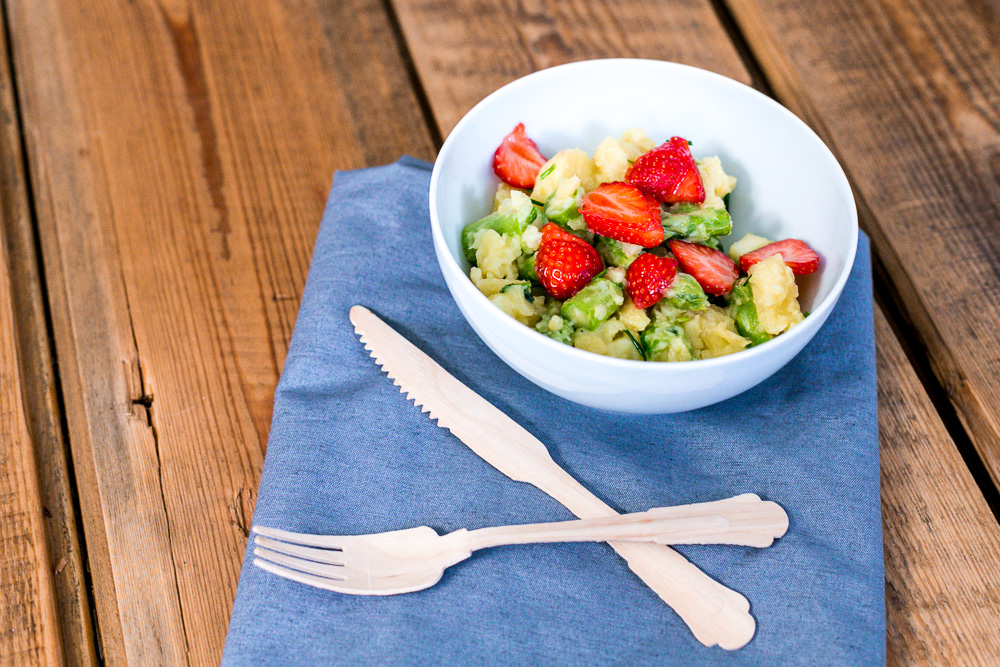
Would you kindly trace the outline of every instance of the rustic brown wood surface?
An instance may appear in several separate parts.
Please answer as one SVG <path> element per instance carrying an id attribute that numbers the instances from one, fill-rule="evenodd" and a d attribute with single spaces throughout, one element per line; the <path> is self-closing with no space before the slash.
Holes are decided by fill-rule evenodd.
<path id="1" fill-rule="evenodd" d="M 955 406 L 995 483 L 1000 485 L 1000 307 L 1000 101 L 1000 12 L 996 4 L 961 0 L 864 0 L 850 3 L 792 2 L 785 0 L 729 0 L 733 13 L 781 101 L 808 120 L 840 157 L 853 184 L 861 209 L 870 213 L 873 242 L 892 279 L 892 285 L 937 376 Z"/>
<path id="2" fill-rule="evenodd" d="M 265 446 L 273 392 L 287 346 L 317 226 L 334 169 L 388 161 L 405 151 L 430 158 L 431 147 L 403 66 L 392 48 L 369 53 L 370 43 L 393 44 L 393 36 L 381 5 L 360 1 L 317 6 L 310 2 L 251 3 L 239 9 L 193 3 L 66 3 L 29 1 L 8 3 L 8 15 L 69 430 L 104 654 L 109 661 L 165 664 L 218 662 L 230 611 Z"/>
<path id="3" fill-rule="evenodd" d="M 49 555 L 65 660 L 69 665 L 93 664 L 96 657 L 84 569 L 72 492 L 72 473 L 66 456 L 48 328 L 45 319 L 45 305 L 37 256 L 37 240 L 33 230 L 30 201 L 10 63 L 6 58 L 0 59 L 0 213 L 9 261 L 11 301 L 15 320 L 12 329 L 4 328 L 4 333 L 16 336 L 22 395 L 35 458 L 40 497 L 30 500 L 42 508 Z M 0 33 L 0 53 L 7 53 L 6 34 Z"/>
<path id="4" fill-rule="evenodd" d="M 0 664 L 30 664 L 57 663 L 63 659 L 52 562 L 50 558 L 33 444 L 23 397 L 11 279 L 4 245 L 0 245 L 0 590 L 2 594 L 0 605 Z M 7 240 L 6 224 L 0 227 L 0 239 Z"/>
<path id="5" fill-rule="evenodd" d="M 656 7 L 642 3 L 456 3 L 292 0 L 230 4 L 148 0 L 63 3 L 52 0 L 5 0 L 23 132 L 64 409 L 102 653 L 107 662 L 214 663 L 221 654 L 267 436 L 271 406 L 332 170 L 384 163 L 406 153 L 431 159 L 434 145 L 478 99 L 506 82 L 540 67 L 591 57 L 634 56 L 684 61 L 757 85 L 709 0 L 675 0 Z M 999 543 L 997 522 L 880 311 L 877 321 L 889 646 L 893 662 L 962 662 L 997 654 Z M 782 20 L 799 22 L 794 41 L 776 41 L 752 10 L 735 12 L 775 92 L 823 133 L 844 117 L 860 127 L 864 118 L 824 88 L 837 79 L 821 54 L 869 56 L 831 43 L 810 48 L 802 25 L 824 37 L 827 27 L 779 6 Z M 885 188 L 908 186 L 911 194 L 859 190 L 874 238 L 909 316 L 920 325 L 939 371 L 961 355 L 954 338 L 928 334 L 942 325 L 926 313 L 941 293 L 916 279 L 901 250 L 914 240 L 893 221 L 934 193 L 935 224 L 958 225 L 952 215 L 970 202 L 924 186 L 915 170 Z M 987 58 L 975 68 L 959 63 L 950 75 L 930 69 L 935 87 L 964 86 L 986 98 Z M 973 432 L 984 413 L 968 410 L 990 396 L 984 374 L 955 365 L 970 382 L 955 395 Z M 88 656 L 85 632 L 65 629 L 74 606 L 63 602 L 49 574 L 49 617 L 57 605 L 68 655 Z M 856 180 L 870 175 L 870 156 L 859 155 L 837 135 L 832 142 Z M 968 28 L 978 37 L 994 17 L 982 7 L 975 26 L 950 26 L 933 42 L 957 62 L 942 45 Z M 949 248 L 944 251 L 980 276 L 996 281 L 995 265 Z M 908 134 L 888 153 L 902 164 L 924 155 Z M 917 46 L 912 33 L 884 36 L 895 59 Z M 825 67 L 813 82 L 791 67 L 790 46 L 813 67 Z M 58 438 L 58 404 L 40 410 L 50 424 L 49 439 Z M 60 635 L 54 627 L 30 640 L 49 651 Z M 35 342 L 45 340 L 44 323 L 27 324 L 17 321 Z M 870 111 L 896 99 L 865 90 Z M 979 161 L 964 172 L 991 191 Z M 31 377 L 25 386 L 53 392 L 53 381 Z M 72 525 L 72 505 L 59 513 L 60 525 Z M 967 118 L 975 139 L 993 136 Z M 975 302 L 960 282 L 961 309 Z M 933 99 L 908 107 L 917 118 Z M 680 30 L 700 35 L 696 41 L 673 38 Z M 982 336 L 981 326 L 966 321 L 963 329 Z M 875 129 L 860 131 L 871 149 Z M 0 518 L 0 532 L 15 524 Z M 913 7 L 915 17 L 935 13 Z"/>
<path id="6" fill-rule="evenodd" d="M 896 341 L 884 316 L 876 314 L 880 443 L 886 584 L 888 661 L 892 664 L 904 665 L 923 664 L 952 665 L 986 663 L 1000 655 L 1000 568 L 1000 529 L 925 393 Z"/>

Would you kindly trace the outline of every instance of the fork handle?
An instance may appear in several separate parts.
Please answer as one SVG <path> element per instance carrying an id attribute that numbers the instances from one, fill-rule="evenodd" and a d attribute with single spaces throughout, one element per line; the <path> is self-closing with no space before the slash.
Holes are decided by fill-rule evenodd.
<path id="1" fill-rule="evenodd" d="M 484 528 L 466 533 L 461 537 L 471 551 L 502 545 L 550 542 L 613 541 L 630 542 L 654 542 L 660 544 L 728 544 L 759 547 L 768 547 L 788 529 L 788 517 L 784 510 L 774 502 L 761 500 L 757 495 L 748 493 L 717 501 L 651 509 L 644 512 L 592 519 Z"/>
<path id="2" fill-rule="evenodd" d="M 709 576 L 671 547 L 652 543 L 628 542 L 615 540 L 608 543 L 627 563 L 630 569 L 668 605 L 672 608 L 689 628 L 697 640 L 706 646 L 717 645 L 726 650 L 734 650 L 745 646 L 755 635 L 756 621 L 749 612 L 750 604 L 746 597 Z M 616 511 L 591 492 L 550 458 L 543 461 L 536 458 L 529 482 L 562 504 L 580 519 L 595 519 L 619 516 Z"/>

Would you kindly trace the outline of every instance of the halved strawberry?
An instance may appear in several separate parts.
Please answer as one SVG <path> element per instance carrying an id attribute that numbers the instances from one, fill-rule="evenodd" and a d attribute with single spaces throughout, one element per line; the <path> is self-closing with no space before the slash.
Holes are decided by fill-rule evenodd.
<path id="1" fill-rule="evenodd" d="M 650 195 L 646 193 L 643 193 L 643 197 L 646 202 L 652 216 L 654 220 L 662 226 L 662 212 L 660 202 Z"/>
<path id="2" fill-rule="evenodd" d="M 622 182 L 611 182 L 602 184 L 584 196 L 578 208 L 579 213 L 583 216 L 589 230 L 602 236 L 613 238 L 619 241 L 650 247 L 658 245 L 664 241 L 664 232 L 659 215 L 658 205 L 654 216 L 651 204 L 635 186 Z"/>
<path id="3" fill-rule="evenodd" d="M 659 257 L 650 253 L 642 253 L 631 263 L 626 273 L 627 291 L 634 304 L 640 308 L 647 308 L 659 302 L 670 287 L 676 277 L 677 261 L 667 257 Z"/>
<path id="4" fill-rule="evenodd" d="M 543 244 L 550 240 L 554 240 L 559 239 L 574 242 L 587 243 L 583 239 L 567 231 L 557 224 L 551 222 L 544 225 L 541 230 L 541 237 L 540 244 Z"/>
<path id="5" fill-rule="evenodd" d="M 799 275 L 811 274 L 817 270 L 819 265 L 819 256 L 804 242 L 797 239 L 786 239 L 769 244 L 758 249 L 742 255 L 740 259 L 740 269 L 746 273 L 752 265 L 772 255 L 780 253 L 785 264 L 789 266 L 794 274 Z"/>
<path id="6" fill-rule="evenodd" d="M 526 136 L 523 122 L 519 123 L 510 134 L 505 137 L 495 152 L 493 160 L 493 168 L 496 175 L 506 183 L 514 187 L 528 189 L 533 188 L 537 176 L 541 167 L 548 161 L 539 151 L 535 142 Z"/>
<path id="7" fill-rule="evenodd" d="M 603 262 L 595 249 L 584 240 L 561 229 L 554 223 L 548 223 L 542 229 L 542 239 L 535 258 L 535 272 L 542 285 L 551 296 L 557 299 L 566 299 L 574 295 L 590 282 L 592 278 L 602 271 L 604 267 Z"/>
<path id="8" fill-rule="evenodd" d="M 669 242 L 670 248 L 685 272 L 693 276 L 706 293 L 716 296 L 720 296 L 729 293 L 740 274 L 734 261 L 719 250 L 702 245 L 674 239 Z"/>
<path id="9" fill-rule="evenodd" d="M 624 180 L 634 185 L 660 202 L 669 203 L 687 202 L 702 203 L 705 199 L 705 192 L 696 163 L 690 151 L 688 141 L 679 137 L 673 137 L 668 142 L 641 155 L 627 170 Z"/>

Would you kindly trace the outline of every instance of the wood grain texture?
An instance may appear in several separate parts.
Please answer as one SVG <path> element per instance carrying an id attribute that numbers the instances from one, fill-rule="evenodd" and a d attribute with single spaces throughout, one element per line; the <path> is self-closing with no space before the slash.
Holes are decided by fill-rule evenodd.
<path id="1" fill-rule="evenodd" d="M 41 505 L 45 519 L 45 531 L 51 563 L 38 565 L 52 568 L 56 603 L 65 662 L 72 665 L 94 664 L 96 657 L 88 596 L 71 486 L 72 471 L 67 458 L 60 417 L 56 383 L 39 269 L 36 256 L 37 246 L 31 214 L 21 135 L 9 61 L 4 56 L 0 61 L 0 213 L 9 261 L 10 293 L 14 319 L 14 329 L 4 331 L 16 336 L 22 396 L 37 469 Z M 0 31 L 0 53 L 8 54 L 6 33 Z"/>
<path id="2" fill-rule="evenodd" d="M 608 57 L 637 57 L 668 60 L 699 66 L 748 83 L 750 79 L 707 0 L 674 0 L 664 3 L 598 1 L 546 2 L 539 0 L 519 0 L 444 2 L 437 0 L 393 0 L 393 4 L 422 85 L 442 136 L 446 136 L 466 111 L 487 94 L 513 80 L 538 69 L 579 60 Z M 698 39 L 679 39 L 677 35 L 698 35 Z"/>
<path id="3" fill-rule="evenodd" d="M 220 658 L 264 452 L 274 389 L 284 358 L 332 171 L 394 160 L 403 152 L 430 158 L 432 148 L 381 5 L 363 0 L 319 4 L 303 0 L 238 4 L 102 0 L 91 3 L 19 0 L 7 4 L 69 432 L 92 571 L 103 652 L 109 662 L 150 664 L 217 663 Z"/>
<path id="4" fill-rule="evenodd" d="M 877 315 L 879 418 L 886 582 L 888 663 L 902 665 L 928 664 L 941 665 L 990 664 L 1000 653 L 1000 528 L 906 359 L 884 317 Z"/>
<path id="5" fill-rule="evenodd" d="M 888 635 L 889 656 L 901 665 L 924 661 L 941 664 L 974 664 L 997 654 L 997 626 L 1000 610 L 995 579 L 1000 567 L 999 527 L 880 311 L 876 312 L 880 405 L 880 439 L 883 462 L 882 496 L 886 559 Z M 441 91 L 444 98 L 432 107 L 443 135 L 470 106 L 510 78 L 552 64 L 515 40 L 486 40 L 494 28 L 501 35 L 524 19 L 522 5 L 493 9 L 489 20 L 473 28 L 478 38 L 450 38 L 457 53 L 443 55 L 432 47 L 434 39 L 446 39 L 438 33 L 440 5 L 419 0 L 394 0 L 421 80 Z M 639 47 L 599 23 L 581 32 L 580 26 L 564 19 L 552 19 L 548 25 L 573 45 L 603 36 L 601 55 L 627 57 L 642 55 L 681 61 L 724 73 L 748 83 L 750 79 L 733 45 L 706 3 L 670 3 L 669 9 L 631 1 L 618 7 L 642 20 L 655 24 L 667 13 L 674 25 L 687 26 L 698 33 L 697 51 L 690 55 L 679 42 L 656 32 L 656 49 L 647 43 Z M 563 13 L 594 11 L 594 4 L 573 2 L 560 5 Z M 475 2 L 463 2 L 450 11 L 463 17 L 473 14 Z M 562 56 L 566 62 L 592 55 L 586 46 L 581 54 L 571 50 Z M 802 114 L 822 132 L 824 115 Z M 456 71 L 451 62 L 466 63 Z M 818 83 L 808 82 L 811 91 Z"/>
<path id="6" fill-rule="evenodd" d="M 52 562 L 49 556 L 44 516 L 34 450 L 23 397 L 10 276 L 5 243 L 0 245 L 0 592 L 0 665 L 32 664 L 61 664 L 63 659 Z M 0 237 L 6 241 L 6 224 L 0 226 Z"/>
<path id="7" fill-rule="evenodd" d="M 996 232 L 1000 212 L 1000 55 L 995 38 L 1000 32 L 1000 12 L 996 4 L 966 0 L 865 0 L 853 3 L 792 2 L 785 0 L 732 0 L 728 3 L 781 101 L 808 120 L 840 157 L 852 180 L 867 227 L 920 343 L 926 348 L 933 370 L 947 391 L 995 483 L 1000 485 L 1000 341 L 995 333 L 1000 317 L 1000 240 Z"/>

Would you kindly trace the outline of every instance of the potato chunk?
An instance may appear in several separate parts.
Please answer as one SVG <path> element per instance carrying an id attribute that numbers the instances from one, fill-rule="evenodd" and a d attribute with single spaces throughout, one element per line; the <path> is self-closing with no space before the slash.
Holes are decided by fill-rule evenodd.
<path id="1" fill-rule="evenodd" d="M 641 155 L 655 147 L 653 142 L 639 127 L 628 130 L 617 140 L 611 137 L 606 138 L 595 150 L 594 159 L 597 169 L 597 179 L 599 183 L 619 181 L 623 181 L 627 170 L 631 164 Z"/>
<path id="2" fill-rule="evenodd" d="M 595 330 L 591 331 L 584 329 L 575 331 L 573 338 L 573 345 L 578 348 L 608 356 L 626 359 L 641 360 L 641 356 L 635 345 L 625 332 L 626 327 L 616 316 L 600 324 Z"/>
<path id="3" fill-rule="evenodd" d="M 476 251 L 476 263 L 483 278 L 500 278 L 510 280 L 517 279 L 518 273 L 514 262 L 521 254 L 520 238 L 502 235 L 491 229 L 484 229 L 476 234 L 472 246 Z"/>
<path id="4" fill-rule="evenodd" d="M 564 179 L 576 176 L 585 191 L 589 191 L 597 186 L 597 168 L 593 160 L 581 149 L 565 149 L 555 154 L 540 170 L 539 174 L 545 174 L 544 178 L 537 179 L 530 198 L 539 202 L 547 202 L 549 198 L 556 190 Z"/>
<path id="5" fill-rule="evenodd" d="M 682 324 L 686 336 L 691 345 L 695 357 L 701 359 L 713 358 L 734 353 L 744 349 L 749 343 L 746 339 L 739 335 L 733 320 L 723 309 L 710 304 L 706 310 L 695 312 L 691 319 Z"/>
<path id="6" fill-rule="evenodd" d="M 544 309 L 544 299 L 540 297 L 534 297 L 529 301 L 528 292 L 522 287 L 527 283 L 510 283 L 508 287 L 491 296 L 490 300 L 503 311 L 523 324 L 532 327 L 538 322 Z"/>
<path id="7" fill-rule="evenodd" d="M 631 299 L 626 297 L 625 301 L 619 310 L 618 317 L 623 324 L 634 332 L 641 332 L 647 327 L 651 320 L 644 309 L 637 307 Z"/>
<path id="8" fill-rule="evenodd" d="M 724 170 L 720 158 L 713 156 L 696 161 L 706 195 L 705 201 L 701 204 L 701 208 L 725 208 L 723 197 L 732 192 L 736 185 L 736 178 L 727 174 Z"/>
<path id="9" fill-rule="evenodd" d="M 776 335 L 786 331 L 804 319 L 797 299 L 798 291 L 793 272 L 784 262 L 780 254 L 775 254 L 753 265 L 749 270 L 749 283 L 751 287 L 760 325 L 768 333 Z"/>

